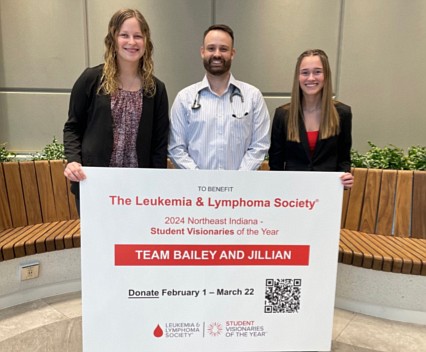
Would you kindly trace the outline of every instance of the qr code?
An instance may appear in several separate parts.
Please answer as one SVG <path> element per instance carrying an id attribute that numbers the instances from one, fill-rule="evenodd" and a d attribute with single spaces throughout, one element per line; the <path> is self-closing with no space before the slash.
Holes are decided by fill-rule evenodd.
<path id="1" fill-rule="evenodd" d="M 301 279 L 266 279 L 265 292 L 265 302 L 264 313 L 297 313 L 300 308 L 300 304 L 302 281 Z"/>

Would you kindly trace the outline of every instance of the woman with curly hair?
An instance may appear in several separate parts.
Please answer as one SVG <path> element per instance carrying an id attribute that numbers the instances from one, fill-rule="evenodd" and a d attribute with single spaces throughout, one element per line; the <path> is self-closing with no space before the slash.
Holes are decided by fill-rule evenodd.
<path id="1" fill-rule="evenodd" d="M 136 9 L 123 9 L 116 12 L 110 20 L 105 41 L 104 63 L 95 67 L 87 68 L 77 80 L 73 87 L 70 98 L 68 118 L 64 127 L 64 138 L 65 154 L 68 162 L 64 174 L 71 182 L 71 190 L 76 196 L 77 205 L 79 208 L 79 181 L 86 179 L 81 166 L 148 168 L 167 168 L 167 149 L 169 124 L 167 91 L 164 84 L 153 75 L 154 67 L 152 56 L 153 50 L 149 26 L 142 14 Z"/>

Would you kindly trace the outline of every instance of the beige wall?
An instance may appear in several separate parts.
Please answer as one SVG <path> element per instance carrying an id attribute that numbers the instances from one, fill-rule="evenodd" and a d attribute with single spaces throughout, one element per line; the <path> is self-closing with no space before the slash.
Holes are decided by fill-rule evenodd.
<path id="1" fill-rule="evenodd" d="M 69 93 L 73 84 L 84 68 L 102 62 L 104 37 L 110 15 L 120 7 L 136 7 L 145 15 L 151 27 L 154 42 L 155 74 L 167 84 L 170 106 L 179 89 L 202 78 L 203 70 L 199 54 L 203 31 L 213 22 L 229 24 L 235 30 L 237 55 L 233 65 L 233 73 L 238 78 L 258 86 L 265 96 L 271 115 L 276 107 L 289 100 L 296 57 L 307 48 L 322 48 L 328 53 L 332 67 L 335 92 L 338 99 L 352 106 L 354 116 L 353 125 L 354 147 L 362 151 L 366 149 L 368 139 L 379 145 L 394 144 L 404 148 L 416 144 L 425 145 L 426 119 L 426 106 L 422 103 L 426 96 L 426 76 L 423 63 L 426 52 L 426 0 L 159 0 L 0 0 L 0 143 L 7 142 L 7 148 L 19 152 L 38 151 L 56 136 L 62 142 L 62 129 L 67 116 Z"/>

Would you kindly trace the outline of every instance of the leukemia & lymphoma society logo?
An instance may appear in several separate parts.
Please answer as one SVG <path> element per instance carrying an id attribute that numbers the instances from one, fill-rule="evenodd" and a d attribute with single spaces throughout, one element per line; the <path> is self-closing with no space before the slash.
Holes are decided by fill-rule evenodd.
<path id="1" fill-rule="evenodd" d="M 201 324 L 197 322 L 196 323 L 190 322 L 175 322 L 171 323 L 166 323 L 161 327 L 159 323 L 153 330 L 153 335 L 158 338 L 189 338 L 202 335 L 202 332 L 200 328 Z"/>
<path id="2" fill-rule="evenodd" d="M 161 328 L 159 324 L 158 324 L 156 328 L 154 329 L 153 334 L 154 336 L 158 338 L 162 337 L 164 333 L 162 328 Z"/>
<path id="3" fill-rule="evenodd" d="M 222 334 L 223 329 L 221 324 L 216 322 L 212 322 L 214 323 L 210 323 L 207 328 L 207 332 L 212 336 L 216 337 Z"/>

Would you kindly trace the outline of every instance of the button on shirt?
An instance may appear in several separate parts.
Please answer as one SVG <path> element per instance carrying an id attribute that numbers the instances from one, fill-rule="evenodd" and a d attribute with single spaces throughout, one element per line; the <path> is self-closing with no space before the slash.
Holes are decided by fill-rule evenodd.
<path id="1" fill-rule="evenodd" d="M 245 170 L 256 170 L 262 162 L 269 148 L 270 141 L 269 137 L 270 117 L 261 92 L 255 87 L 246 83 L 238 81 L 231 75 L 227 89 L 221 97 L 211 90 L 206 75 L 203 80 L 184 89 L 179 92 L 172 106 L 171 115 L 169 150 L 169 156 L 177 168 L 192 169 Z M 231 101 L 232 92 L 240 92 L 242 96 L 234 94 Z M 201 104 L 198 109 L 193 108 L 197 103 Z"/>

